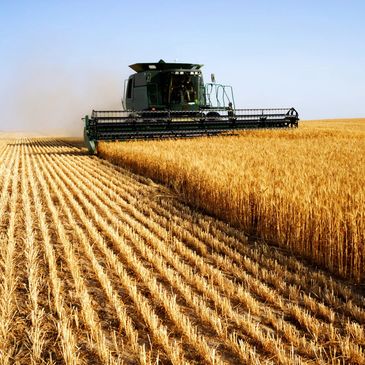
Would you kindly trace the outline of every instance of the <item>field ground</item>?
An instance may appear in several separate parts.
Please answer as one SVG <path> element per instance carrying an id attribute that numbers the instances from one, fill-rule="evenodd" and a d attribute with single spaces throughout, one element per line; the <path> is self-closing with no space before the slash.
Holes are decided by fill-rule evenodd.
<path id="1" fill-rule="evenodd" d="M 250 240 L 241 232 L 217 220 L 189 208 L 170 190 L 100 159 L 86 155 L 84 150 L 67 141 L 48 138 L 20 138 L 0 142 L 0 364 L 137 364 L 159 363 L 164 364 L 299 364 L 303 363 L 320 364 L 365 363 L 365 310 L 364 293 L 359 286 L 351 286 L 288 254 L 283 250 Z"/>

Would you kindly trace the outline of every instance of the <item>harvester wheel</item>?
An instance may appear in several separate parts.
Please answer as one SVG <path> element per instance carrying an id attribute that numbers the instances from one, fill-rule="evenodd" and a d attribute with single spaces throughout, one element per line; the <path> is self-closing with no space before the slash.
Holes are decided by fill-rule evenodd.
<path id="1" fill-rule="evenodd" d="M 206 116 L 206 120 L 209 122 L 210 121 L 215 121 L 220 118 L 220 114 L 217 112 L 208 112 Z"/>

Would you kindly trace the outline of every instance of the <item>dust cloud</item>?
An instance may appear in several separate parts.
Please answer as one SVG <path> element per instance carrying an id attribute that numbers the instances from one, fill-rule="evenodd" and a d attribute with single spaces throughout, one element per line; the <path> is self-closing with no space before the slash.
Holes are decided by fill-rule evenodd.
<path id="1" fill-rule="evenodd" d="M 1 131 L 16 131 L 29 132 L 41 135 L 74 136 L 82 136 L 83 130 L 83 124 L 82 117 L 91 113 L 92 109 L 121 109 L 121 99 L 123 91 L 123 84 L 124 78 L 121 72 L 89 67 L 70 67 L 48 64 L 33 64 L 22 67 L 12 76 L 6 91 L 6 104 L 3 110 L 3 115 L 0 128 Z"/>

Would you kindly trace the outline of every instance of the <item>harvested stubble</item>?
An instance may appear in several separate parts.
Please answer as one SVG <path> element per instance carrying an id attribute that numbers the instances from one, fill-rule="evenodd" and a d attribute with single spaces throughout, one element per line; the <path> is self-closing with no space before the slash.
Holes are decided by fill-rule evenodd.
<path id="1" fill-rule="evenodd" d="M 249 243 L 243 233 L 223 223 L 192 210 L 181 202 L 168 190 L 100 159 L 88 156 L 79 149 L 56 139 L 21 139 L 0 145 L 0 334 L 0 364 L 28 363 L 71 364 L 214 364 L 365 363 L 365 306 L 363 297 L 358 290 L 308 266 L 280 250 L 265 245 Z"/>
<path id="2" fill-rule="evenodd" d="M 115 163 L 168 185 L 183 196 L 188 202 L 242 229 L 247 233 L 289 249 L 334 273 L 359 283 L 365 278 L 365 120 L 333 120 L 301 123 L 300 129 L 290 130 L 252 131 L 241 132 L 240 136 L 206 138 L 189 140 L 118 143 L 100 143 L 99 150 L 101 156 Z"/>

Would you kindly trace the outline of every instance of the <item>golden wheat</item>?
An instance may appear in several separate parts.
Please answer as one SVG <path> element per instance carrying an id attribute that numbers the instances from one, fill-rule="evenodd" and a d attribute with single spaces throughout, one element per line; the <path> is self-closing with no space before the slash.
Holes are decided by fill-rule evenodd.
<path id="1" fill-rule="evenodd" d="M 167 184 L 192 204 L 243 229 L 247 233 L 288 248 L 339 275 L 359 282 L 365 278 L 365 163 L 363 157 L 365 153 L 365 121 L 305 122 L 297 130 L 252 131 L 242 132 L 239 137 L 220 137 L 173 141 L 114 143 L 100 143 L 99 150 L 101 156 L 115 163 Z"/>
<path id="2" fill-rule="evenodd" d="M 286 364 L 365 363 L 364 347 L 365 303 L 360 289 L 338 280 L 279 249 L 249 240 L 242 231 L 196 211 L 182 203 L 172 191 L 98 158 L 89 156 L 68 141 L 41 138 L 0 141 L 0 238 L 0 360 L 2 364 L 24 363 L 77 364 L 87 363 L 166 364 Z"/>
<path id="3" fill-rule="evenodd" d="M 71 327 L 71 323 L 74 319 L 74 313 L 68 310 L 64 305 L 65 300 L 64 295 L 66 291 L 63 282 L 60 278 L 57 268 L 57 260 L 54 243 L 52 243 L 51 235 L 51 231 L 47 223 L 46 213 L 43 207 L 39 184 L 40 183 L 35 181 L 33 168 L 29 154 L 33 154 L 29 149 L 27 157 L 27 169 L 35 210 L 35 215 L 37 218 L 41 235 L 41 248 L 44 252 L 45 260 L 45 264 L 48 268 L 49 276 L 49 283 L 45 283 L 49 288 L 48 290 L 53 299 L 49 299 L 49 307 L 56 312 L 53 319 L 56 324 L 57 331 L 57 335 L 60 339 L 59 347 L 63 361 L 67 364 L 71 364 L 76 365 L 80 363 L 77 345 L 76 335 Z"/>
<path id="4" fill-rule="evenodd" d="M 16 350 L 16 345 L 13 340 L 13 324 L 15 319 L 16 305 L 14 293 L 16 289 L 17 281 L 15 262 L 17 240 L 20 238 L 16 236 L 17 223 L 19 218 L 16 214 L 18 206 L 19 184 L 20 152 L 20 146 L 14 147 L 15 153 L 12 169 L 9 168 L 5 178 L 4 187 L 10 186 L 11 190 L 10 197 L 7 190 L 3 188 L 4 198 L 2 197 L 1 223 L 3 228 L 3 219 L 8 221 L 5 229 L 1 232 L 0 251 L 0 263 L 2 267 L 1 273 L 2 277 L 0 284 L 0 361 L 3 365 L 8 363 Z M 4 207 L 8 203 L 8 213 L 6 218 Z M 10 178 L 10 172 L 14 174 Z"/>

